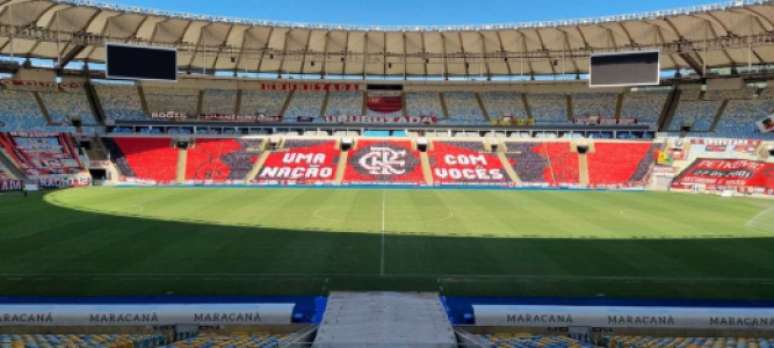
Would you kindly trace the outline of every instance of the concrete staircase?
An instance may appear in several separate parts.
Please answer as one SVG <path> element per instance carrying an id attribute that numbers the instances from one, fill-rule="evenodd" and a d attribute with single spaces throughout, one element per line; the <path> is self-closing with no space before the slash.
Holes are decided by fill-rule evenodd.
<path id="1" fill-rule="evenodd" d="M 178 183 L 183 183 L 186 179 L 187 155 L 188 149 L 179 149 L 178 154 L 176 177 Z"/>
<path id="2" fill-rule="evenodd" d="M 506 173 L 513 183 L 518 185 L 522 183 L 518 175 L 511 165 L 504 151 L 497 151 L 497 155 L 501 163 L 502 168 L 504 169 Z"/>
<path id="3" fill-rule="evenodd" d="M 401 292 L 332 292 L 329 297 L 325 312 L 312 347 L 429 347 L 458 347 L 455 333 L 437 293 Z"/>
<path id="4" fill-rule="evenodd" d="M 432 169 L 430 163 L 429 156 L 427 152 L 421 152 L 420 155 L 421 166 L 422 168 L 424 178 L 427 185 L 433 185 L 434 181 L 432 173 Z"/>
<path id="5" fill-rule="evenodd" d="M 6 153 L 4 149 L 0 148 L 0 161 L 3 165 L 8 171 L 15 179 L 22 180 L 26 179 L 26 175 L 19 169 L 16 164 Z"/>
<path id="6" fill-rule="evenodd" d="M 249 182 L 259 174 L 263 166 L 272 152 L 273 151 L 263 151 L 256 161 L 253 166 L 244 179 L 247 182 Z"/>
<path id="7" fill-rule="evenodd" d="M 342 183 L 344 178 L 345 173 L 349 155 L 349 151 L 340 151 L 339 161 L 337 165 L 336 173 L 334 183 L 338 185 Z"/>

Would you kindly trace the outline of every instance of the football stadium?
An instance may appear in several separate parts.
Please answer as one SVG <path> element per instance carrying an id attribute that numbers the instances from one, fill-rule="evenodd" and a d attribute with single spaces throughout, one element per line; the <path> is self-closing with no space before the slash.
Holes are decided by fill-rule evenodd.
<path id="1" fill-rule="evenodd" d="M 615 16 L 507 24 L 393 26 L 298 23 L 221 17 L 77 0 L 0 0 L 0 348 L 138 347 L 532 347 L 569 348 L 705 347 L 774 348 L 774 1 L 746 0 Z"/>

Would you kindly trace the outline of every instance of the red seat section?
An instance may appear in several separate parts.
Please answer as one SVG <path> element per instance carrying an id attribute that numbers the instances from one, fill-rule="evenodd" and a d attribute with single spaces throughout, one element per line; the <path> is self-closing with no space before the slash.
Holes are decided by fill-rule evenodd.
<path id="1" fill-rule="evenodd" d="M 280 184 L 291 183 L 295 184 L 328 183 L 332 182 L 335 178 L 340 152 L 337 148 L 335 140 L 310 140 L 290 139 L 285 142 L 283 150 L 272 152 L 267 158 L 254 181 L 264 183 L 271 183 Z"/>
<path id="2" fill-rule="evenodd" d="M 136 138 L 113 138 L 112 140 L 115 147 L 109 145 L 110 141 L 106 142 L 111 151 L 113 157 L 122 173 L 125 178 L 132 178 L 160 183 L 169 183 L 176 180 L 176 175 L 178 155 L 178 150 L 174 147 L 170 138 Z"/>
<path id="3" fill-rule="evenodd" d="M 0 146 L 26 176 L 30 178 L 40 178 L 60 175 L 75 174 L 85 171 L 79 159 L 73 140 L 70 135 L 64 134 L 23 133 L 0 133 Z"/>
<path id="4" fill-rule="evenodd" d="M 513 169 L 523 183 L 536 184 L 545 184 L 548 182 L 545 177 L 544 173 L 549 167 L 549 162 L 541 143 L 529 142 L 516 142 L 512 143 L 506 143 L 506 156 Z"/>
<path id="5" fill-rule="evenodd" d="M 575 184 L 579 184 L 579 158 L 577 153 L 571 151 L 571 147 L 569 142 L 548 142 L 541 145 L 550 163 L 550 168 L 544 172 L 544 176 L 547 182 L 552 185 Z"/>
<path id="6" fill-rule="evenodd" d="M 256 161 L 261 152 L 262 140 L 214 139 L 197 139 L 192 147 L 188 149 L 186 168 L 186 180 L 222 182 L 229 180 L 244 180 Z"/>
<path id="7" fill-rule="evenodd" d="M 424 182 L 420 159 L 419 152 L 413 149 L 410 140 L 359 140 L 349 155 L 344 181 L 348 183 L 382 183 L 405 184 L 420 184 Z"/>
<path id="8" fill-rule="evenodd" d="M 579 163 L 578 154 L 571 151 L 570 142 L 548 142 L 544 143 L 528 142 L 506 143 L 507 152 L 506 156 L 510 164 L 522 182 L 532 184 L 547 184 L 553 186 L 579 184 Z"/>
<path id="9" fill-rule="evenodd" d="M 589 185 L 632 185 L 641 184 L 646 178 L 654 162 L 656 148 L 651 143 L 645 142 L 639 143 L 607 142 L 596 142 L 594 145 L 594 152 L 588 154 Z"/>
<path id="10" fill-rule="evenodd" d="M 497 155 L 484 152 L 483 142 L 447 142 L 435 141 L 429 156 L 434 182 L 440 184 L 506 184 L 511 180 L 502 168 L 502 164 Z"/>

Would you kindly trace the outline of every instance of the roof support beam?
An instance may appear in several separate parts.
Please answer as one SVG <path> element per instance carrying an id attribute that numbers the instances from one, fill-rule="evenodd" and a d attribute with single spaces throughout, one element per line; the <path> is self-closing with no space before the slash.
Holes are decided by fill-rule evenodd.
<path id="1" fill-rule="evenodd" d="M 280 58 L 280 64 L 277 71 L 277 77 L 281 79 L 283 71 L 285 62 L 287 58 L 287 51 L 288 45 L 293 29 L 288 29 L 285 33 L 281 57 Z"/>
<path id="2" fill-rule="evenodd" d="M 470 78 L 469 66 L 469 62 L 467 60 L 466 56 L 466 51 L 465 49 L 461 31 L 458 31 L 457 33 L 460 49 L 460 53 L 461 51 L 464 67 L 464 73 L 466 78 Z"/>
<path id="3" fill-rule="evenodd" d="M 647 21 L 645 21 L 646 24 L 650 24 L 655 31 L 656 37 L 659 42 L 659 44 L 663 46 L 665 43 L 665 38 L 664 38 L 661 26 L 653 22 Z M 679 70 L 682 67 L 678 63 L 673 54 L 670 54 L 666 55 L 670 60 L 675 69 Z"/>
<path id="4" fill-rule="evenodd" d="M 346 31 L 345 36 L 345 43 L 343 52 L 341 59 L 342 64 L 342 68 L 341 75 L 346 75 L 347 62 L 347 58 L 349 51 L 349 47 L 350 31 Z"/>
<path id="5" fill-rule="evenodd" d="M 328 58 L 328 52 L 330 37 L 330 30 L 326 31 L 326 32 L 324 36 L 323 51 L 323 58 L 321 64 L 320 79 L 324 79 L 325 77 Z"/>
<path id="6" fill-rule="evenodd" d="M 733 32 L 718 18 L 711 12 L 706 13 L 696 14 L 691 16 L 693 17 L 707 21 L 716 24 L 724 30 L 726 36 L 739 36 Z M 717 38 L 719 36 L 713 26 L 713 32 Z"/>
<path id="7" fill-rule="evenodd" d="M 443 60 L 443 68 L 444 66 L 443 76 L 445 80 L 448 80 L 449 76 L 448 65 L 448 56 L 447 51 L 446 40 L 445 36 L 443 32 L 440 32 L 442 46 Z"/>
<path id="8" fill-rule="evenodd" d="M 189 61 L 188 65 L 188 69 L 191 70 L 194 63 L 197 55 L 199 52 L 199 48 L 201 45 L 205 34 L 206 28 L 213 24 L 211 23 L 210 23 L 203 26 L 199 29 L 199 35 L 197 39 L 197 42 L 194 47 L 194 51 Z M 202 63 L 202 67 L 206 69 L 206 67 Z M 203 57 L 206 58 L 206 55 Z"/>
<path id="9" fill-rule="evenodd" d="M 713 35 L 715 40 L 720 39 L 721 37 L 713 25 L 713 23 L 718 25 L 724 31 L 726 36 L 731 37 L 736 37 L 737 35 L 729 30 L 729 28 L 713 14 L 710 12 L 700 14 L 695 14 L 690 17 L 692 17 L 704 21 L 706 26 L 705 30 L 709 30 Z M 725 48 L 721 48 L 721 51 L 724 55 L 728 61 L 730 65 L 734 66 L 737 64 Z M 702 59 L 706 60 L 706 56 Z"/>
<path id="10" fill-rule="evenodd" d="M 629 44 L 630 47 L 637 47 L 638 45 L 633 39 L 628 29 L 624 24 L 624 22 L 619 21 L 617 23 L 625 35 Z"/>
<path id="11" fill-rule="evenodd" d="M 17 5 L 20 3 L 29 2 L 32 0 L 20 0 L 22 1 L 14 0 L 7 0 L 0 4 L 0 6 L 4 6 L 2 10 L 0 10 L 0 17 L 2 17 L 8 11 L 11 6 Z"/>
<path id="12" fill-rule="evenodd" d="M 382 49 L 383 57 L 383 69 L 385 78 L 388 74 L 387 49 L 387 34 L 386 30 L 383 34 L 383 51 Z"/>
<path id="13" fill-rule="evenodd" d="M 251 28 L 247 27 L 242 33 L 242 41 L 240 46 L 239 47 L 239 52 L 237 57 L 236 60 L 233 71 L 235 78 L 236 76 L 243 59 L 245 47 L 247 43 L 248 33 L 248 31 L 249 33 Z"/>
<path id="14" fill-rule="evenodd" d="M 526 42 L 526 36 L 523 31 L 519 30 L 520 31 L 517 31 L 520 35 L 522 39 L 522 58 L 521 56 L 522 62 L 522 67 L 524 63 L 524 61 L 522 60 L 526 59 L 527 66 L 529 70 L 529 73 L 530 77 L 534 77 L 534 71 L 531 60 L 527 55 L 528 50 Z"/>
<path id="15" fill-rule="evenodd" d="M 427 79 L 428 75 L 428 71 L 429 59 L 427 53 L 425 42 L 425 35 L 424 31 L 419 33 L 421 44 L 421 48 L 423 56 L 423 63 L 424 75 Z"/>
<path id="16" fill-rule="evenodd" d="M 227 48 L 228 44 L 228 40 L 233 30 L 236 25 L 232 24 L 227 31 L 226 35 L 224 37 L 223 41 L 219 47 L 212 65 L 212 71 L 214 72 L 221 57 L 225 48 Z"/>
<path id="17" fill-rule="evenodd" d="M 578 24 L 573 28 L 575 28 L 579 35 L 583 43 L 585 49 L 590 50 L 591 48 L 591 47 L 586 38 L 585 35 Z"/>
<path id="18" fill-rule="evenodd" d="M 159 28 L 163 23 L 167 23 L 170 19 L 171 18 L 166 18 L 161 21 L 160 21 L 155 24 L 151 34 L 149 38 L 150 41 L 153 42 L 157 39 L 156 38 Z"/>
<path id="19" fill-rule="evenodd" d="M 186 34 L 192 25 L 193 21 L 188 21 L 185 26 L 181 32 L 180 36 L 178 38 L 175 42 L 175 44 L 179 45 L 183 43 L 183 39 L 184 39 Z"/>
<path id="20" fill-rule="evenodd" d="M 569 50 L 571 47 L 569 40 L 569 35 L 566 31 L 561 29 L 556 29 L 559 31 L 563 34 L 565 49 L 565 50 Z M 571 57 L 570 60 L 573 66 L 574 72 L 578 74 L 580 73 L 580 70 L 575 59 Z M 564 73 L 568 73 L 565 70 Z"/>
<path id="21" fill-rule="evenodd" d="M 666 17 L 662 19 L 667 25 L 674 33 L 677 37 L 678 37 L 679 41 L 687 41 L 679 30 L 678 30 L 676 25 L 667 17 Z"/>
<path id="22" fill-rule="evenodd" d="M 62 60 L 55 65 L 54 69 L 59 70 L 63 69 L 69 63 L 86 48 L 86 45 L 76 45 L 67 52 L 62 58 Z"/>
<path id="23" fill-rule="evenodd" d="M 509 76 L 513 76 L 513 75 L 510 63 L 508 57 L 508 55 L 505 49 L 500 30 L 495 31 L 499 46 L 500 49 L 500 53 L 503 55 L 502 59 L 504 60 L 507 70 Z"/>
<path id="24" fill-rule="evenodd" d="M 309 48 L 311 41 L 312 31 L 310 30 L 309 29 L 308 33 L 302 56 L 300 71 L 301 74 L 305 74 L 305 70 L 308 53 L 310 49 Z M 314 60 L 311 61 L 314 62 Z"/>
<path id="25" fill-rule="evenodd" d="M 729 9 L 733 12 L 741 13 L 742 12 L 753 16 L 759 21 L 765 21 L 770 27 L 774 28 L 774 20 L 773 20 L 754 9 L 749 7 L 743 7 L 736 9 Z M 761 28 L 765 31 L 768 30 L 761 24 Z"/>
<path id="26" fill-rule="evenodd" d="M 269 49 L 270 43 L 274 33 L 275 29 L 273 26 L 269 28 L 269 32 L 267 35 L 266 40 L 262 49 L 261 48 L 261 53 L 256 70 L 257 74 L 262 72 L 262 66 L 266 53 Z"/>
<path id="27" fill-rule="evenodd" d="M 487 80 L 491 80 L 492 76 L 489 64 L 487 57 L 487 53 L 488 51 L 486 45 L 486 39 L 483 33 L 484 32 L 479 31 L 480 39 L 481 39 L 482 55 L 482 65 L 483 63 L 485 69 L 485 73 Z"/>
<path id="28" fill-rule="evenodd" d="M 541 48 L 542 51 L 545 52 L 545 55 L 548 60 L 548 64 L 550 68 L 553 75 L 556 75 L 556 71 L 554 65 L 554 61 L 544 43 L 544 41 L 541 34 L 540 33 L 540 29 L 535 29 L 535 32 L 538 38 Z"/>
<path id="29" fill-rule="evenodd" d="M 109 25 L 109 21 L 114 17 L 118 16 L 118 14 L 105 18 L 105 22 L 101 30 L 100 31 L 100 36 L 105 36 L 105 32 L 106 32 Z M 85 57 L 88 59 L 93 55 L 97 48 L 96 44 L 95 46 L 94 44 L 89 52 Z M 91 24 L 91 20 L 84 29 L 85 31 Z M 92 21 L 98 17 L 100 17 L 95 14 L 95 15 L 92 19 Z M 98 14 L 102 11 L 97 11 Z M 108 36 L 107 39 L 111 39 Z"/>
<path id="30" fill-rule="evenodd" d="M 46 29 L 50 30 L 52 25 L 55 20 L 58 21 L 59 11 L 63 11 L 61 9 L 57 9 L 55 13 L 52 16 L 52 18 L 46 26 L 45 25 Z M 37 40 L 29 50 L 28 53 L 29 51 L 28 57 L 34 53 L 34 52 L 39 46 L 42 42 L 42 40 Z M 41 15 L 41 17 L 43 16 L 49 11 L 57 5 L 56 3 L 52 3 Z M 57 32 L 61 30 L 61 28 L 57 28 Z M 98 12 L 100 11 L 95 11 Z"/>
<path id="31" fill-rule="evenodd" d="M 363 58 L 362 65 L 362 79 L 365 80 L 367 75 L 367 63 L 369 55 L 369 33 L 368 31 L 364 33 L 363 45 L 364 45 L 362 60 Z"/>
<path id="32" fill-rule="evenodd" d="M 600 28 L 606 32 L 608 37 L 608 44 L 611 45 L 614 50 L 618 50 L 619 48 L 615 38 L 615 36 L 612 30 L 612 29 L 609 28 L 600 24 L 601 25 L 596 25 Z"/>
<path id="33" fill-rule="evenodd" d="M 133 40 L 138 40 L 137 36 L 140 30 L 143 26 L 151 17 L 152 16 L 147 15 L 141 20 L 135 29 L 130 36 L 129 35 L 125 41 L 126 42 Z"/>
<path id="34" fill-rule="evenodd" d="M 694 58 L 690 53 L 682 52 L 678 54 L 700 77 L 704 76 L 703 62 L 700 57 Z"/>
<path id="35" fill-rule="evenodd" d="M 403 55 L 403 79 L 407 81 L 408 69 L 408 59 L 407 40 L 407 36 L 405 32 L 402 33 Z"/>

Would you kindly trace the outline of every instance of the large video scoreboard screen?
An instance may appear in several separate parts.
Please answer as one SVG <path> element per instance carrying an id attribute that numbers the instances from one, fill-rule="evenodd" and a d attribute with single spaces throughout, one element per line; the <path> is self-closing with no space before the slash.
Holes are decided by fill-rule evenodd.
<path id="1" fill-rule="evenodd" d="M 590 87 L 599 87 L 634 86 L 653 85 L 658 85 L 660 82 L 660 66 L 659 62 L 660 56 L 660 51 L 642 51 L 638 52 L 612 53 L 595 54 L 590 57 Z"/>
<path id="2" fill-rule="evenodd" d="M 106 48 L 107 78 L 128 79 L 170 80 L 174 81 L 177 77 L 177 53 L 175 49 L 144 46 L 137 46 L 107 43 Z"/>

